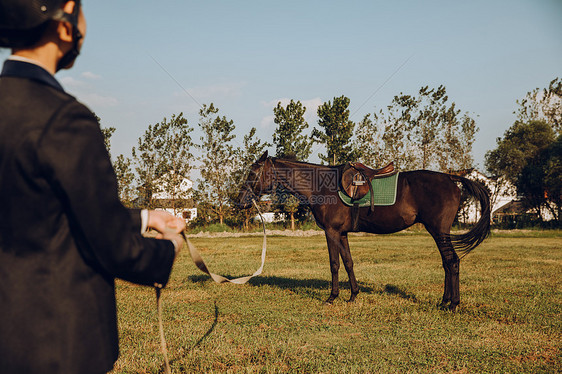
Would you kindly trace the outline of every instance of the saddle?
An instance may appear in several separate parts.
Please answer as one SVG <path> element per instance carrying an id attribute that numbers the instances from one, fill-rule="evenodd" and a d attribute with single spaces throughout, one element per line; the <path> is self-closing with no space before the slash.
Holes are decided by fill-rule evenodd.
<path id="1" fill-rule="evenodd" d="M 382 178 L 396 174 L 397 170 L 393 167 L 395 163 L 391 162 L 384 167 L 377 169 L 372 169 L 360 163 L 354 162 L 348 162 L 343 166 L 341 181 L 341 187 L 344 193 L 353 200 L 358 200 L 366 196 L 370 192 L 371 211 L 374 211 L 374 204 L 372 186 L 371 181 L 376 178 Z"/>

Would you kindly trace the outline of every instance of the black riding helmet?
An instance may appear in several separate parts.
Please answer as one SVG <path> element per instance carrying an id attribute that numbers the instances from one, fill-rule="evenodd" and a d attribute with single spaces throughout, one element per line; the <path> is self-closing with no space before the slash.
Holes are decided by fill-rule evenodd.
<path id="1" fill-rule="evenodd" d="M 80 0 L 75 0 L 76 5 L 72 14 L 63 12 L 62 7 L 68 0 L 0 0 L 0 47 L 11 48 L 21 48 L 33 46 L 41 37 L 47 26 L 50 21 L 68 21 L 73 27 L 73 48 L 62 58 L 57 67 L 57 71 L 67 66 L 78 56 L 79 52 L 78 44 L 82 36 L 77 27 L 79 11 L 80 11 Z"/>

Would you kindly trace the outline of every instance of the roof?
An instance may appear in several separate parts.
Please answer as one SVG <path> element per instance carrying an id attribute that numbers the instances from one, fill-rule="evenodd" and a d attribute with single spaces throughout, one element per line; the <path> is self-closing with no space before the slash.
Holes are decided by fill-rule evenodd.
<path id="1" fill-rule="evenodd" d="M 521 201 L 511 201 L 494 211 L 494 215 L 501 214 L 508 215 L 512 215 L 525 214 L 528 210 L 523 204 Z"/>

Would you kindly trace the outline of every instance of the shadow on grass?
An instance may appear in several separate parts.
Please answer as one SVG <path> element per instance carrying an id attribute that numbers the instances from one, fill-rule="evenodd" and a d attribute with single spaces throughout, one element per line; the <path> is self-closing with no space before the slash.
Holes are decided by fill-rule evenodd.
<path id="1" fill-rule="evenodd" d="M 249 280 L 248 283 L 253 286 L 269 286 L 289 290 L 297 294 L 320 300 L 328 296 L 331 288 L 331 282 L 327 280 L 315 279 L 297 279 L 284 277 L 270 276 L 260 276 Z M 359 289 L 360 293 L 375 294 L 385 294 L 395 296 L 414 302 L 418 302 L 417 297 L 413 294 L 405 290 L 398 286 L 390 284 L 386 284 L 382 290 L 376 290 L 372 287 L 359 283 Z M 195 275 L 188 277 L 188 280 L 195 283 L 204 283 L 212 281 L 210 277 L 206 275 Z M 340 282 L 340 289 L 345 290 L 350 290 L 349 282 Z M 317 291 L 326 291 L 326 295 L 320 293 Z"/>
<path id="2" fill-rule="evenodd" d="M 169 362 L 171 367 L 175 362 L 184 358 L 189 354 L 203 342 L 214 330 L 218 322 L 219 309 L 215 300 L 214 304 L 214 308 L 215 316 L 214 320 L 212 324 L 203 336 L 192 346 L 184 350 L 184 353 L 180 356 L 176 357 Z M 159 369 L 158 373 L 166 373 L 166 367 L 165 362 Z"/>
<path id="3" fill-rule="evenodd" d="M 418 301 L 415 295 L 404 290 L 397 286 L 389 284 L 388 284 L 384 286 L 384 291 L 379 293 L 384 293 L 392 295 L 395 295 L 399 297 L 416 303 Z"/>
<path id="4" fill-rule="evenodd" d="M 268 276 L 266 277 L 254 278 L 248 282 L 255 286 L 266 286 L 275 287 L 284 290 L 288 290 L 302 297 L 320 301 L 324 301 L 329 295 L 329 291 L 331 287 L 331 282 L 320 279 L 297 279 L 273 276 Z M 341 289 L 350 289 L 349 284 L 346 282 L 341 284 Z M 370 292 L 371 288 L 360 286 L 362 292 Z"/>

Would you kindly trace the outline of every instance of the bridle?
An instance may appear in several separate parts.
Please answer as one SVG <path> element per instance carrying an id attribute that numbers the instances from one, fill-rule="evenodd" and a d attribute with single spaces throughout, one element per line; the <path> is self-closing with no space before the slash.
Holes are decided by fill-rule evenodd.
<path id="1" fill-rule="evenodd" d="M 274 176 L 274 181 L 277 181 L 277 172 L 274 164 L 271 157 L 267 157 L 260 166 L 255 179 L 249 189 L 254 199 L 259 201 L 260 196 L 254 192 L 256 191 L 258 183 L 261 183 L 261 180 L 265 170 L 265 166 L 268 161 L 269 161 L 275 177 Z"/>
<path id="2" fill-rule="evenodd" d="M 294 188 L 287 186 L 287 182 L 282 179 L 279 175 L 277 168 L 274 163 L 275 157 L 267 157 L 266 159 L 260 167 L 259 172 L 256 179 L 254 183 L 250 189 L 254 197 L 259 200 L 259 197 L 254 191 L 256 188 L 258 181 L 260 181 L 263 173 L 265 169 L 265 165 L 269 160 L 270 164 L 270 167 L 272 171 L 272 178 L 273 178 L 272 182 L 271 191 L 274 191 L 278 184 L 290 191 Z"/>

